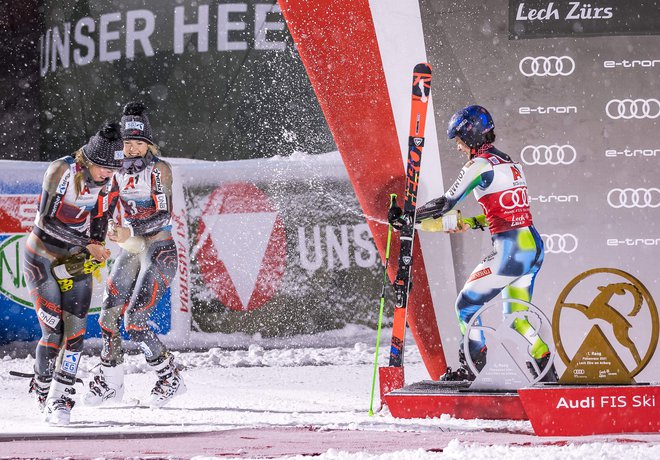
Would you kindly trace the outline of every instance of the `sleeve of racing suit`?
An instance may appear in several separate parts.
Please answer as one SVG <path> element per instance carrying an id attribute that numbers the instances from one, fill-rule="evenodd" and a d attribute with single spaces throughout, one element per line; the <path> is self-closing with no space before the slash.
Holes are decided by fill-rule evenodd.
<path id="1" fill-rule="evenodd" d="M 125 219 L 125 224 L 131 231 L 131 236 L 137 236 L 144 235 L 157 230 L 167 225 L 171 218 L 172 177 L 172 173 L 171 168 L 167 162 L 159 161 L 155 166 L 151 174 L 152 186 L 152 196 L 157 212 L 145 218 L 137 219 Z"/>
<path id="2" fill-rule="evenodd" d="M 63 203 L 64 195 L 68 187 L 73 186 L 73 179 L 68 164 L 63 161 L 55 161 L 49 167 L 44 177 L 40 202 L 40 213 L 41 217 L 40 228 L 48 235 L 58 240 L 74 246 L 85 246 L 89 244 L 91 240 L 89 236 L 70 228 L 65 225 L 57 218 L 57 214 Z"/>
<path id="3" fill-rule="evenodd" d="M 470 193 L 473 189 L 479 185 L 485 185 L 492 180 L 493 172 L 490 162 L 482 158 L 475 158 L 464 165 L 451 188 L 440 197 L 430 201 L 417 209 L 416 222 L 430 218 L 439 218 L 451 210 Z"/>
<path id="4" fill-rule="evenodd" d="M 446 200 L 443 214 L 452 209 L 460 202 L 471 192 L 478 186 L 484 186 L 491 182 L 494 173 L 490 162 L 483 158 L 476 158 L 466 163 L 459 173 L 458 177 L 450 188 L 445 192 L 444 196 Z"/>
<path id="5" fill-rule="evenodd" d="M 489 226 L 489 224 L 484 214 L 481 214 L 476 216 L 464 218 L 463 221 L 469 225 L 471 229 L 481 229 L 482 231 Z"/>

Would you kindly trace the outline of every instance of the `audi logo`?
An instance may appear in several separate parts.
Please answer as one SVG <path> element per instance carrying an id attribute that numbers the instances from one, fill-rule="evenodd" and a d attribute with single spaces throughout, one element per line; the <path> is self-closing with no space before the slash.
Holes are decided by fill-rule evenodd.
<path id="1" fill-rule="evenodd" d="M 562 145 L 554 144 L 549 146 L 543 145 L 533 146 L 535 145 L 528 145 L 523 148 L 521 152 L 521 160 L 528 165 L 568 165 L 573 163 L 576 159 L 576 149 L 570 145 Z"/>
<path id="2" fill-rule="evenodd" d="M 657 99 L 651 98 L 653 99 L 613 99 L 608 102 L 605 109 L 608 116 L 612 119 L 643 119 L 645 118 L 654 119 L 660 116 L 660 101 Z"/>
<path id="3" fill-rule="evenodd" d="M 575 62 L 570 56 L 552 56 L 546 57 L 542 56 L 534 57 L 528 56 L 520 60 L 519 69 L 522 74 L 527 77 L 538 76 L 566 76 L 572 74 L 575 69 Z"/>
<path id="4" fill-rule="evenodd" d="M 570 254 L 576 251 L 578 246 L 578 238 L 574 235 L 569 233 L 567 234 L 541 234 L 541 237 L 544 242 L 545 253 L 556 254 L 563 253 Z"/>
<path id="5" fill-rule="evenodd" d="M 526 188 L 518 188 L 514 189 L 505 191 L 500 195 L 499 200 L 500 206 L 504 209 L 511 209 L 518 208 L 524 206 L 529 206 L 529 199 Z"/>
<path id="6" fill-rule="evenodd" d="M 655 208 L 660 207 L 660 189 L 656 188 L 635 188 L 637 189 L 629 188 L 616 188 L 609 191 L 607 197 L 608 204 L 614 208 Z"/>

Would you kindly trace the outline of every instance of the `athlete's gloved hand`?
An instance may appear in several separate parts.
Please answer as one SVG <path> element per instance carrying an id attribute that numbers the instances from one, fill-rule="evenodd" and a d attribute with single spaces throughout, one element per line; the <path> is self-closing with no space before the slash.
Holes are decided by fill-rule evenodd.
<path id="1" fill-rule="evenodd" d="M 446 199 L 443 194 L 443 196 L 430 201 L 425 204 L 417 209 L 416 216 L 416 222 L 418 223 L 425 219 L 434 218 L 438 218 L 442 216 L 446 203 Z"/>
<path id="2" fill-rule="evenodd" d="M 389 208 L 388 213 L 388 220 L 389 224 L 396 229 L 399 230 L 404 226 L 405 222 L 403 211 L 400 207 L 394 205 Z"/>

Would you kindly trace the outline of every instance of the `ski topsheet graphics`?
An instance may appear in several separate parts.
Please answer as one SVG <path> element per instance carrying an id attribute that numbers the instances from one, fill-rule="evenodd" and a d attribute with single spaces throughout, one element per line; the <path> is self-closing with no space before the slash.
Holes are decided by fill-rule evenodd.
<path id="1" fill-rule="evenodd" d="M 389 366 L 400 368 L 403 364 L 403 352 L 406 323 L 406 315 L 409 293 L 411 286 L 411 272 L 414 236 L 414 229 L 421 160 L 424 143 L 424 132 L 431 85 L 431 66 L 426 63 L 419 63 L 414 67 L 412 86 L 411 113 L 408 147 L 408 158 L 406 170 L 405 197 L 403 212 L 404 224 L 400 231 L 400 248 L 398 260 L 398 270 L 394 283 L 395 303 Z"/>

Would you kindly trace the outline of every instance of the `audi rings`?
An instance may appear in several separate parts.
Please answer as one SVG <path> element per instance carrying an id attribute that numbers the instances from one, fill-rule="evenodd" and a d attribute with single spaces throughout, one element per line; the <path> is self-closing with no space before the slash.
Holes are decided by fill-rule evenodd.
<path id="1" fill-rule="evenodd" d="M 543 145 L 533 146 L 535 145 L 528 145 L 523 148 L 521 152 L 521 160 L 528 165 L 569 165 L 575 162 L 577 156 L 575 148 L 570 145 L 562 145 L 554 144 L 549 146 Z"/>
<path id="2" fill-rule="evenodd" d="M 528 193 L 526 188 L 516 188 L 516 189 L 504 191 L 499 198 L 499 203 L 502 208 L 508 210 L 523 207 L 529 206 L 529 200 Z"/>
<path id="3" fill-rule="evenodd" d="M 608 204 L 613 208 L 655 208 L 660 207 L 660 189 L 656 188 L 634 188 L 616 188 L 609 191 L 607 197 Z"/>
<path id="4" fill-rule="evenodd" d="M 613 99 L 608 102 L 605 109 L 607 115 L 612 119 L 643 119 L 645 118 L 654 119 L 660 116 L 660 101 L 657 99 L 651 98 L 653 99 Z"/>
<path id="5" fill-rule="evenodd" d="M 528 56 L 520 60 L 519 69 L 522 74 L 527 77 L 538 76 L 566 76 L 572 74 L 575 69 L 575 62 L 570 56 L 547 56 L 549 57 L 539 56 L 536 57 Z"/>
<path id="6" fill-rule="evenodd" d="M 561 253 L 570 254 L 576 251 L 578 247 L 578 238 L 572 234 L 569 233 L 565 234 L 541 234 L 541 237 L 544 243 L 544 253 L 557 254 Z"/>

